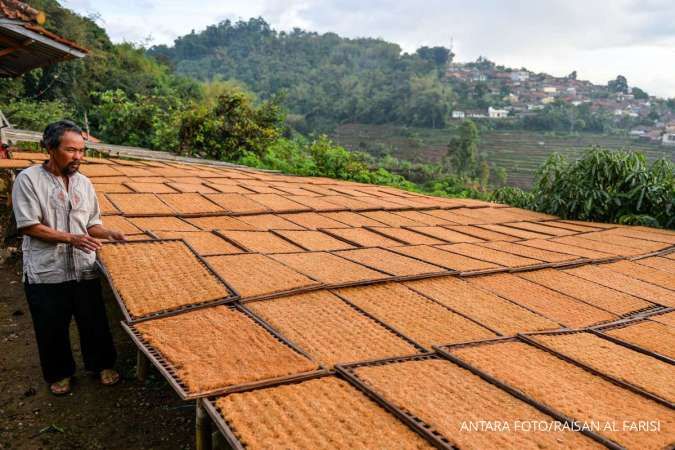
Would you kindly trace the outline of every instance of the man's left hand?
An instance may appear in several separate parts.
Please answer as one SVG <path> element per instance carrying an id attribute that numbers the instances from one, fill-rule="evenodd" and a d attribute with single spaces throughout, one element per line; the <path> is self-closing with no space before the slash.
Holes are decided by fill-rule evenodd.
<path id="1" fill-rule="evenodd" d="M 109 233 L 109 238 L 110 240 L 119 241 L 126 241 L 126 237 L 125 236 L 122 232 L 116 231 L 111 230 Z"/>

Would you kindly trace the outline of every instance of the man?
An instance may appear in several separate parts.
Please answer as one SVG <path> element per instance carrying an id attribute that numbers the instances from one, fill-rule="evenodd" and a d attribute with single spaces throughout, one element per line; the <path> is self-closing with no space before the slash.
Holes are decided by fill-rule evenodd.
<path id="1" fill-rule="evenodd" d="M 41 145 L 49 152 L 49 160 L 40 165 L 23 170 L 16 178 L 12 193 L 13 207 L 19 232 L 23 234 L 23 278 L 26 296 L 33 321 L 43 375 L 53 395 L 64 395 L 70 392 L 75 366 L 70 345 L 69 326 L 73 315 L 77 325 L 85 368 L 99 375 L 102 384 L 111 385 L 119 382 L 120 376 L 113 368 L 116 356 L 95 265 L 96 250 L 102 246 L 98 239 L 125 240 L 123 233 L 106 229 L 102 225 L 99 206 L 92 182 L 77 171 L 86 151 L 81 129 L 72 122 L 63 120 L 51 124 L 45 129 Z"/>

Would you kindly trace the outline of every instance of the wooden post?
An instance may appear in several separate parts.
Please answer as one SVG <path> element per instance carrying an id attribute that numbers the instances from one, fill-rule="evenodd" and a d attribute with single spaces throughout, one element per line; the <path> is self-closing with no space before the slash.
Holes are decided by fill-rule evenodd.
<path id="1" fill-rule="evenodd" d="M 212 431 L 211 420 L 204 407 L 201 399 L 196 399 L 195 440 L 195 446 L 196 450 L 212 450 Z"/>
<path id="2" fill-rule="evenodd" d="M 136 375 L 137 379 L 142 382 L 145 382 L 147 378 L 149 369 L 149 361 L 143 352 L 139 349 L 137 352 L 137 356 Z"/>

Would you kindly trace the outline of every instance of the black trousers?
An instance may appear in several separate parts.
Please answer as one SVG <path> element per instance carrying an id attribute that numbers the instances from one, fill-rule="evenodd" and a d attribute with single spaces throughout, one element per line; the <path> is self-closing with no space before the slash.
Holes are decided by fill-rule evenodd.
<path id="1" fill-rule="evenodd" d="M 72 354 L 69 333 L 69 326 L 74 315 L 78 330 L 85 369 L 94 372 L 99 372 L 104 369 L 112 368 L 116 359 L 116 353 L 109 327 L 99 279 L 48 284 L 24 284 L 26 295 L 33 321 L 43 375 L 46 383 L 52 383 L 73 375 L 75 371 L 75 364 Z"/>

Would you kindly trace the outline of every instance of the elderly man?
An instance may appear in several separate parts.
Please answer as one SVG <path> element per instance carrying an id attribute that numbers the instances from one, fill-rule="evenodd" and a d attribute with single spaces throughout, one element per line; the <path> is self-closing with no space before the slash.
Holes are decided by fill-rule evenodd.
<path id="1" fill-rule="evenodd" d="M 43 164 L 23 170 L 16 178 L 12 194 L 13 207 L 18 229 L 23 235 L 23 278 L 26 296 L 33 321 L 43 375 L 53 394 L 62 395 L 69 393 L 75 368 L 69 337 L 69 326 L 73 315 L 77 325 L 85 369 L 99 375 L 102 385 L 116 384 L 121 376 L 113 369 L 116 353 L 112 340 L 95 265 L 95 253 L 102 245 L 98 239 L 125 240 L 123 233 L 106 229 L 102 225 L 98 203 L 93 186 L 89 179 L 78 172 L 85 150 L 85 144 L 81 129 L 69 120 L 51 123 L 44 131 L 42 145 L 49 153 L 49 160 Z"/>

